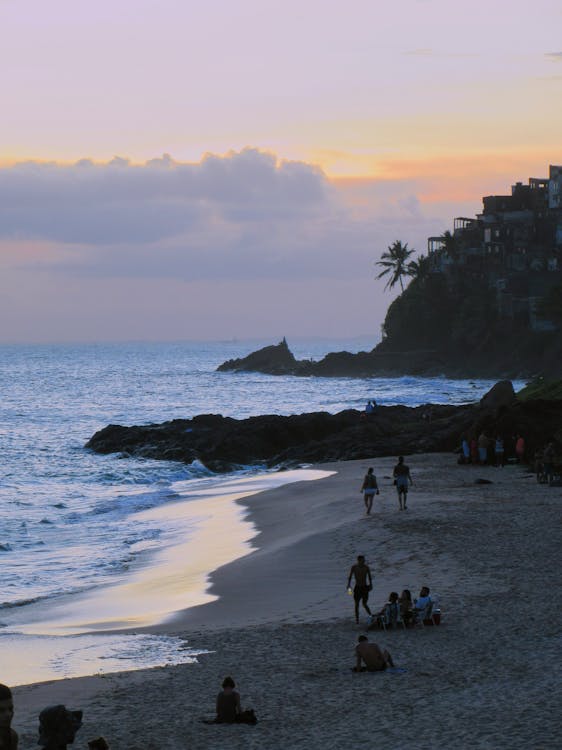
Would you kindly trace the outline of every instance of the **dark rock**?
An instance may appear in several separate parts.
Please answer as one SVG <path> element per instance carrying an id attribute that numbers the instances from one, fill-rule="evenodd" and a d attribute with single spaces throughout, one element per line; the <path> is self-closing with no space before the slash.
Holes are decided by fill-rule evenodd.
<path id="1" fill-rule="evenodd" d="M 116 453 L 189 463 L 198 460 L 213 471 L 222 473 L 250 465 L 262 465 L 268 467 L 288 467 L 304 463 L 371 458 L 380 456 L 456 450 L 462 435 L 477 437 L 483 430 L 488 436 L 502 435 L 506 445 L 506 458 L 510 457 L 515 436 L 520 433 L 525 439 L 528 458 L 551 438 L 562 445 L 562 401 L 542 400 L 520 402 L 516 400 L 509 406 L 505 404 L 498 409 L 483 409 L 477 404 L 455 406 L 434 404 L 431 408 L 431 421 L 426 420 L 428 405 L 411 408 L 403 406 L 379 406 L 374 416 L 367 418 L 356 410 L 347 410 L 334 415 L 322 412 L 289 416 L 266 415 L 239 420 L 219 415 L 200 415 L 188 420 L 176 420 L 154 425 L 125 427 L 112 425 L 98 431 L 85 446 L 99 453 Z"/>
<path id="2" fill-rule="evenodd" d="M 508 380 L 503 380 L 496 383 L 489 392 L 484 395 L 480 401 L 480 406 L 485 409 L 494 410 L 512 405 L 517 399 L 512 383 Z"/>
<path id="3" fill-rule="evenodd" d="M 403 406 L 379 407 L 375 416 L 366 420 L 359 411 L 349 410 L 334 415 L 322 412 L 290 416 L 267 415 L 240 420 L 214 415 L 201 415 L 189 420 L 176 420 L 157 425 L 126 427 L 111 425 L 97 432 L 85 446 L 99 453 L 126 452 L 132 455 L 191 463 L 196 459 L 214 471 L 223 472 L 239 468 L 243 465 L 292 466 L 304 462 L 322 462 L 426 451 L 451 450 L 458 444 L 459 435 L 470 427 L 476 415 L 477 405 L 459 407 L 434 405 L 431 426 L 423 418 L 426 407 L 407 408 Z"/>
<path id="4" fill-rule="evenodd" d="M 494 483 L 490 480 L 481 478 L 479 478 L 475 480 L 474 483 L 480 485 L 487 485 L 492 484 Z"/>
<path id="5" fill-rule="evenodd" d="M 219 371 L 253 371 L 277 375 L 291 374 L 301 369 L 297 360 L 289 349 L 285 338 L 278 344 L 265 347 L 252 353 L 244 358 L 230 360 L 220 365 L 217 369 Z"/>

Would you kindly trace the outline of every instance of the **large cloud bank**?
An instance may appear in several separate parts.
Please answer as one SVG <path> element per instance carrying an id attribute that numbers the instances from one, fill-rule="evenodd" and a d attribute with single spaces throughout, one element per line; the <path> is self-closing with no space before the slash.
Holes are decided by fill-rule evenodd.
<path id="1" fill-rule="evenodd" d="M 0 169 L 0 341 L 64 341 L 207 338 L 262 336 L 271 340 L 282 335 L 350 335 L 372 331 L 376 337 L 390 299 L 383 291 L 384 282 L 375 280 L 377 259 L 390 243 L 398 238 L 423 251 L 427 237 L 447 227 L 455 209 L 451 205 L 429 208 L 417 198 L 421 185 L 405 180 L 333 182 L 318 168 L 306 163 L 282 161 L 269 153 L 248 149 L 223 156 L 208 155 L 197 163 L 179 163 L 167 156 L 137 166 L 118 158 L 101 165 L 84 160 L 72 165 L 28 162 Z"/>
<path id="2" fill-rule="evenodd" d="M 371 194 L 369 206 L 360 210 L 314 166 L 301 162 L 280 161 L 274 156 L 251 148 L 221 157 L 207 154 L 199 163 L 177 163 L 168 155 L 137 166 L 117 157 L 104 165 L 85 160 L 72 165 L 30 162 L 0 169 L 0 239 L 11 244 L 15 242 L 47 243 L 50 249 L 33 262 L 73 274 L 110 276 L 171 277 L 192 281 L 200 279 L 223 279 L 350 277 L 372 272 L 372 263 L 388 242 L 416 230 L 421 235 L 426 229 L 416 197 L 407 186 L 384 186 Z"/>

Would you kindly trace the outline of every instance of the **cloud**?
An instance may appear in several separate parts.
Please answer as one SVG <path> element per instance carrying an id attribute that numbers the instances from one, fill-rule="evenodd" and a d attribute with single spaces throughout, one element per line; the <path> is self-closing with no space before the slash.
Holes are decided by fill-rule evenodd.
<path id="1" fill-rule="evenodd" d="M 562 62 L 562 52 L 548 52 L 550 53 L 545 53 L 545 56 L 548 60 L 556 62 Z"/>
<path id="2" fill-rule="evenodd" d="M 373 263 L 389 243 L 399 238 L 423 249 L 427 236 L 442 228 L 442 223 L 424 214 L 413 183 L 372 181 L 360 186 L 339 186 L 312 164 L 279 160 L 275 155 L 250 148 L 222 156 L 208 154 L 198 163 L 181 163 L 166 155 L 137 166 L 119 157 L 100 165 L 86 159 L 70 165 L 28 162 L 0 169 L 0 238 L 5 264 L 77 278 L 115 278 L 174 279 L 192 282 L 212 279 L 237 280 L 349 279 L 373 274 Z"/>
<path id="3" fill-rule="evenodd" d="M 247 149 L 224 157 L 207 155 L 197 164 L 176 163 L 167 155 L 138 166 L 118 157 L 107 163 L 97 165 L 86 159 L 71 165 L 31 162 L 0 169 L 0 237 L 100 245 L 135 242 L 149 244 L 196 230 L 200 225 L 221 221 L 243 222 L 269 218 L 310 215 L 324 202 L 327 183 L 320 170 L 305 163 L 278 161 L 272 154 Z"/>

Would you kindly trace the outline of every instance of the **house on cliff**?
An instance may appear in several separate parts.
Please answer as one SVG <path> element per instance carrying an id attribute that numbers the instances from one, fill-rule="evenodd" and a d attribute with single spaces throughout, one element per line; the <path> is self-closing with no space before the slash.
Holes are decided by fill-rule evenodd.
<path id="1" fill-rule="evenodd" d="M 428 238 L 428 257 L 432 273 L 443 274 L 452 287 L 460 276 L 485 284 L 495 292 L 497 313 L 505 322 L 537 330 L 553 330 L 555 326 L 553 322 L 540 316 L 541 302 L 553 287 L 562 284 L 562 166 L 550 165 L 548 178 L 529 178 L 527 185 L 519 182 L 512 186 L 510 195 L 483 196 L 483 211 L 474 218 L 458 217 L 454 219 L 454 232 Z"/>

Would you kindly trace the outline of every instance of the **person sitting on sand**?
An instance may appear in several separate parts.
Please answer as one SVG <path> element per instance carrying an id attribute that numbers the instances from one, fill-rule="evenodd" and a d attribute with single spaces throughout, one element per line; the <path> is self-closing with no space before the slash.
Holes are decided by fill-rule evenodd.
<path id="1" fill-rule="evenodd" d="M 404 589 L 399 599 L 400 609 L 402 618 L 405 624 L 408 625 L 412 622 L 414 616 L 413 609 L 413 605 L 411 593 L 408 589 Z"/>
<path id="2" fill-rule="evenodd" d="M 0 750 L 17 750 L 18 746 L 18 734 L 11 728 L 11 724 L 14 714 L 14 706 L 12 694 L 10 688 L 4 684 L 0 684 Z"/>
<path id="3" fill-rule="evenodd" d="M 347 588 L 350 589 L 351 581 L 355 577 L 355 586 L 353 592 L 355 607 L 355 613 L 356 623 L 359 624 L 359 603 L 361 602 L 368 615 L 372 615 L 371 611 L 367 603 L 369 597 L 369 593 L 372 589 L 372 578 L 370 569 L 365 563 L 365 557 L 362 555 L 358 555 L 356 564 L 352 566 L 348 577 Z"/>
<path id="4" fill-rule="evenodd" d="M 236 685 L 232 677 L 226 676 L 222 683 L 222 689 L 217 696 L 216 703 L 216 723 L 236 723 L 241 712 L 240 695 L 235 689 Z"/>
<path id="5" fill-rule="evenodd" d="M 39 715 L 39 739 L 37 743 L 47 750 L 66 750 L 67 744 L 73 744 L 75 739 L 76 734 L 82 725 L 83 712 L 80 710 L 76 711 L 68 710 L 62 703 L 44 708 Z"/>
<path id="6" fill-rule="evenodd" d="M 360 491 L 364 493 L 364 501 L 367 515 L 371 513 L 374 495 L 379 493 L 379 491 L 376 477 L 373 472 L 374 471 L 371 466 L 364 478 Z"/>
<path id="7" fill-rule="evenodd" d="M 99 737 L 88 742 L 88 750 L 110 750 L 109 745 L 103 737 Z"/>
<path id="8" fill-rule="evenodd" d="M 395 667 L 391 656 L 387 650 L 382 650 L 377 644 L 369 642 L 367 636 L 361 635 L 358 638 L 358 642 L 355 648 L 356 664 L 352 671 L 361 672 L 365 671 L 370 672 L 383 671 L 389 667 Z"/>
<path id="9" fill-rule="evenodd" d="M 375 623 L 379 624 L 381 620 L 383 621 L 385 626 L 392 626 L 396 624 L 400 612 L 399 601 L 399 597 L 397 592 L 391 592 L 387 602 L 379 612 L 375 614 Z"/>
<path id="10" fill-rule="evenodd" d="M 415 609 L 419 612 L 425 610 L 428 605 L 432 603 L 432 599 L 430 595 L 430 590 L 427 586 L 423 586 L 420 591 L 419 597 L 414 600 Z"/>

